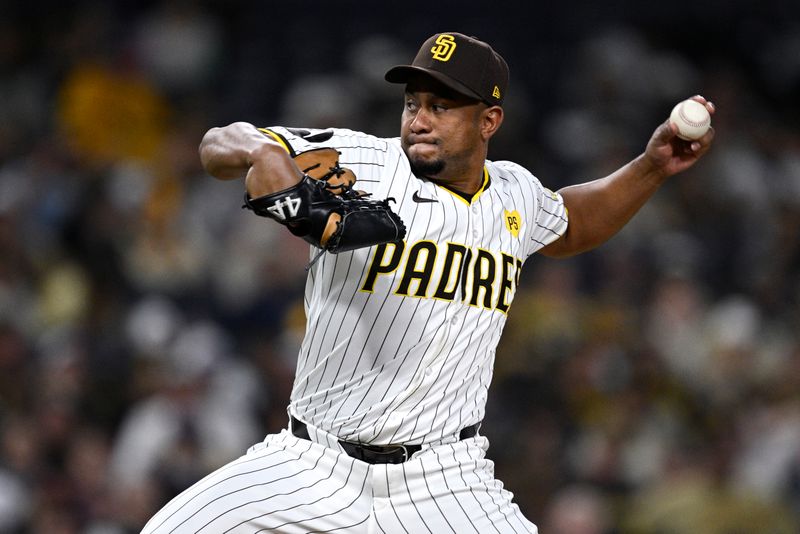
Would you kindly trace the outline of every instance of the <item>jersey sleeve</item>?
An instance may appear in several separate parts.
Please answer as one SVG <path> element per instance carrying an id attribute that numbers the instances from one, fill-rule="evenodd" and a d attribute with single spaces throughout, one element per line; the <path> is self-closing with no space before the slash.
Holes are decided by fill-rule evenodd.
<path id="1" fill-rule="evenodd" d="M 543 186 L 539 179 L 526 169 L 518 164 L 507 161 L 499 161 L 494 164 L 501 174 L 515 191 L 514 196 L 524 204 L 524 218 L 526 223 L 524 251 L 526 258 L 542 248 L 556 240 L 565 233 L 568 225 L 568 213 L 561 195 Z"/>
<path id="2" fill-rule="evenodd" d="M 329 147 L 335 147 L 336 138 L 342 134 L 334 129 L 290 128 L 281 126 L 258 127 L 258 129 L 261 133 L 277 142 L 286 149 L 289 154 L 293 157 L 297 154 L 314 148 Z"/>
<path id="3" fill-rule="evenodd" d="M 531 234 L 529 255 L 560 238 L 566 231 L 568 224 L 568 213 L 563 198 L 560 194 L 542 186 L 538 179 L 534 178 L 534 187 L 536 206 L 534 219 L 530 227 Z"/>
<path id="4" fill-rule="evenodd" d="M 366 133 L 343 128 L 298 128 L 278 126 L 258 128 L 266 136 L 270 137 L 284 147 L 292 157 L 306 151 L 325 147 L 336 149 L 340 155 L 339 164 L 353 171 L 356 177 L 356 188 L 379 198 L 387 196 L 393 180 L 402 159 L 398 143 L 393 139 L 380 138 Z"/>

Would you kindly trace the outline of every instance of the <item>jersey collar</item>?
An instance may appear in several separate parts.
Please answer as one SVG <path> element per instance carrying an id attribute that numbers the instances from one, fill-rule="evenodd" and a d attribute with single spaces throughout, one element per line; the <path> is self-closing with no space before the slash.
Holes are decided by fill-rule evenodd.
<path id="1" fill-rule="evenodd" d="M 454 190 L 444 185 L 433 182 L 438 186 L 443 189 L 465 204 L 470 205 L 476 201 L 480 196 L 490 185 L 490 179 L 487 167 L 485 165 L 483 169 L 484 172 L 483 183 L 476 193 L 475 193 L 470 197 L 460 192 Z"/>

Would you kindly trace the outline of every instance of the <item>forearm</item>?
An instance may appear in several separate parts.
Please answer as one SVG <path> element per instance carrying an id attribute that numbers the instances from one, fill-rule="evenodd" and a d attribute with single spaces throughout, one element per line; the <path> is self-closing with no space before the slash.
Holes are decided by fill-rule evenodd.
<path id="1" fill-rule="evenodd" d="M 218 179 L 227 180 L 245 177 L 247 189 L 251 196 L 255 197 L 284 189 L 296 184 L 303 176 L 283 147 L 257 130 L 253 125 L 243 122 L 238 122 L 224 127 L 210 129 L 202 139 L 199 149 L 200 159 L 207 172 Z"/>
<path id="2" fill-rule="evenodd" d="M 666 179 L 664 173 L 660 172 L 649 163 L 644 156 L 639 156 L 613 173 L 603 178 L 589 182 L 566 187 L 558 191 L 563 197 L 569 216 L 569 224 L 566 232 L 560 239 L 540 251 L 545 255 L 555 257 L 566 257 L 586 251 L 599 246 L 620 231 L 652 196 Z"/>

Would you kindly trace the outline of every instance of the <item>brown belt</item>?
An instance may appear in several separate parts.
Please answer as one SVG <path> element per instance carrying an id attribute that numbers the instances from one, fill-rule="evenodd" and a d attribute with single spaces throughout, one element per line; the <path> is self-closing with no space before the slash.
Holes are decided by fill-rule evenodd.
<path id="1" fill-rule="evenodd" d="M 415 453 L 422 449 L 422 445 L 390 445 L 382 446 L 356 443 L 339 440 L 341 447 L 349 456 L 371 464 L 397 464 L 405 462 Z M 291 429 L 294 436 L 303 439 L 309 440 L 309 434 L 305 423 L 292 416 L 291 421 Z M 480 422 L 462 429 L 459 433 L 459 440 L 465 440 L 477 435 Z"/>

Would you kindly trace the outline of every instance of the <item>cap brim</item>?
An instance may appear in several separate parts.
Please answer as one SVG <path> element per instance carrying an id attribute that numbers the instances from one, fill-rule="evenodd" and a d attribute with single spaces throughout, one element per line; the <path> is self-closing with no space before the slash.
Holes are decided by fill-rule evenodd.
<path id="1" fill-rule="evenodd" d="M 470 89 L 460 82 L 440 72 L 422 67 L 407 65 L 399 65 L 388 70 L 384 76 L 385 80 L 391 83 L 407 83 L 413 75 L 421 73 L 429 76 L 451 89 L 461 94 L 480 101 L 485 101 L 482 97 Z"/>

